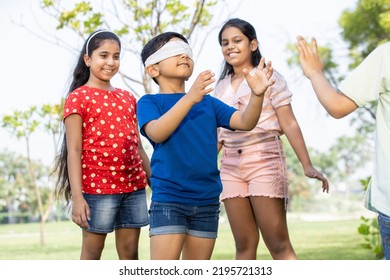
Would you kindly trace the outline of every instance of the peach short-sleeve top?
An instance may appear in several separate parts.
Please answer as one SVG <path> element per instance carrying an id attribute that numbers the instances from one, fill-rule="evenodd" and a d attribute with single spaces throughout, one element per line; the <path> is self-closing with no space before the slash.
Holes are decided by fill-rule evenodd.
<path id="1" fill-rule="evenodd" d="M 218 140 L 221 143 L 226 147 L 239 147 L 256 144 L 264 141 L 272 137 L 283 135 L 276 113 L 277 108 L 290 104 L 292 95 L 283 76 L 274 71 L 273 77 L 275 80 L 275 84 L 268 89 L 265 94 L 263 103 L 262 112 L 258 123 L 254 129 L 250 131 L 233 131 L 221 128 L 219 131 Z M 245 78 L 238 88 L 235 93 L 231 85 L 231 75 L 229 75 L 218 82 L 212 95 L 229 105 L 241 110 L 245 109 L 249 101 L 251 93 L 251 90 Z"/>

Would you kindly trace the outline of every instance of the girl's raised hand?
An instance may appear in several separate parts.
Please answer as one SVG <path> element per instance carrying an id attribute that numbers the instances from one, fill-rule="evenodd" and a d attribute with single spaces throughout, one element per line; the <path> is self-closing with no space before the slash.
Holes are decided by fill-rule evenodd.
<path id="1" fill-rule="evenodd" d="M 268 87 L 272 86 L 275 82 L 275 80 L 271 78 L 273 74 L 273 70 L 271 61 L 269 61 L 265 66 L 265 59 L 266 58 L 262 57 L 259 64 L 257 68 L 250 72 L 248 69 L 244 69 L 243 71 L 248 84 L 252 90 L 252 93 L 258 96 L 260 96 L 264 94 L 268 88 Z"/>

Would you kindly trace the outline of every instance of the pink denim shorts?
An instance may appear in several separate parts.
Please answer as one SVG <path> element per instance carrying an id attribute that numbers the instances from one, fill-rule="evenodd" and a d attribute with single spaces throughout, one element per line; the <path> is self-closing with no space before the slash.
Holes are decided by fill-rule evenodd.
<path id="1" fill-rule="evenodd" d="M 223 148 L 223 154 L 221 162 L 220 174 L 223 186 L 223 190 L 221 196 L 221 200 L 237 197 L 260 196 L 264 196 L 274 198 L 279 198 L 288 199 L 288 180 L 287 175 L 285 154 L 283 148 L 283 143 L 278 137 L 277 139 L 248 146 L 244 146 L 241 148 Z"/>

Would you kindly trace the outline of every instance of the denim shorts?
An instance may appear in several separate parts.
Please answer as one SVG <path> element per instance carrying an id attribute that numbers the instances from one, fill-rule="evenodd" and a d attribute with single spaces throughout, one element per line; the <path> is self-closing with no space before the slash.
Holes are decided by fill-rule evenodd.
<path id="1" fill-rule="evenodd" d="M 150 225 L 149 236 L 172 234 L 184 234 L 201 238 L 209 238 L 213 239 L 217 238 L 219 216 L 220 210 L 220 203 L 203 206 L 190 206 L 174 203 L 166 203 L 152 202 L 150 208 Z"/>
<path id="2" fill-rule="evenodd" d="M 87 230 L 91 232 L 100 233 L 108 233 L 121 228 L 140 228 L 149 224 L 146 199 L 146 193 L 144 189 L 130 193 L 106 195 L 90 194 L 83 194 L 83 195 L 89 206 L 91 215 L 88 222 L 90 226 Z"/>
<path id="3" fill-rule="evenodd" d="M 379 211 L 378 221 L 381 235 L 384 253 L 385 258 L 386 260 L 390 260 L 390 217 L 380 212 Z"/>

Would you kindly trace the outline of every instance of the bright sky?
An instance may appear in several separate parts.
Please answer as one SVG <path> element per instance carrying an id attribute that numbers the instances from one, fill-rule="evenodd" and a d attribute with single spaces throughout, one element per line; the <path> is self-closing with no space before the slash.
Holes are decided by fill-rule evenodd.
<path id="1" fill-rule="evenodd" d="M 286 62 L 288 54 L 285 50 L 286 43 L 294 42 L 297 34 L 301 34 L 306 37 L 316 36 L 320 44 L 330 43 L 337 50 L 336 55 L 342 60 L 346 55 L 346 50 L 339 37 L 340 30 L 337 23 L 343 9 L 355 7 L 357 0 L 319 0 L 315 1 L 309 0 L 243 0 L 239 9 L 232 13 L 232 17 L 239 17 L 248 21 L 255 26 L 259 39 L 262 53 L 268 60 L 272 60 L 274 68 L 284 76 L 293 94 L 293 108 L 304 135 L 308 147 L 324 150 L 332 144 L 337 136 L 354 132 L 349 127 L 349 119 L 337 120 L 327 117 L 325 111 L 318 103 L 308 81 L 302 78 L 297 80 L 300 75 L 295 69 L 289 69 Z M 31 15 L 31 6 L 35 11 L 39 10 L 37 0 L 1 0 L 0 5 L 0 29 L 3 37 L 0 49 L 2 56 L 2 65 L 0 72 L 2 83 L 0 110 L 0 116 L 17 109 L 24 110 L 33 105 L 41 105 L 45 103 L 57 103 L 64 94 L 65 85 L 76 57 L 60 47 L 48 43 L 36 37 L 25 30 L 15 25 L 12 21 L 19 21 L 22 16 L 25 23 L 29 23 L 35 26 L 34 19 Z M 196 61 L 195 78 L 200 71 L 211 69 L 218 76 L 222 59 L 219 46 L 217 42 L 217 30 L 211 36 L 202 54 Z M 31 145 L 32 157 L 50 164 L 53 158 L 50 139 L 38 134 L 33 137 Z M 5 148 L 25 155 L 25 147 L 23 142 L 11 137 L 9 133 L 0 127 L 0 150 Z M 77 41 L 68 43 L 81 46 L 82 42 Z"/>

